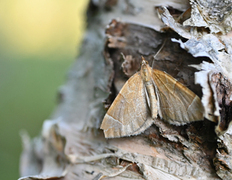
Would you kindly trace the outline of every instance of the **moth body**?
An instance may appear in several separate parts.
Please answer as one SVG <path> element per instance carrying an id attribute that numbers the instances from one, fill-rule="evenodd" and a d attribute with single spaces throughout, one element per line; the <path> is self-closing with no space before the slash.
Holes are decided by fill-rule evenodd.
<path id="1" fill-rule="evenodd" d="M 144 90 L 146 91 L 146 99 L 150 110 L 151 116 L 154 120 L 157 116 L 158 108 L 157 100 L 154 87 L 152 80 L 152 77 L 151 70 L 147 62 L 148 61 L 142 60 L 141 69 L 140 73 L 145 86 Z"/>

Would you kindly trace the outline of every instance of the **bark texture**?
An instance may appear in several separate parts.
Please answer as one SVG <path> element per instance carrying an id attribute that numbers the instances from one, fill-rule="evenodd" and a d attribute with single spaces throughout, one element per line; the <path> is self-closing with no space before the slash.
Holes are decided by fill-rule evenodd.
<path id="1" fill-rule="evenodd" d="M 231 4 L 227 2 L 216 4 L 208 0 L 165 0 L 161 1 L 155 0 L 91 0 L 87 12 L 88 24 L 79 56 L 68 73 L 67 81 L 59 90 L 59 103 L 50 120 L 45 120 L 40 136 L 30 141 L 28 134 L 22 134 L 24 149 L 22 154 L 20 167 L 22 180 L 41 179 L 83 180 L 92 179 L 118 179 L 122 180 L 131 179 L 171 179 L 175 180 L 182 179 L 232 179 L 232 150 L 231 143 L 232 129 L 230 125 L 231 119 L 232 91 L 231 87 L 232 77 L 232 68 L 231 17 Z M 140 69 L 141 55 L 145 58 L 152 68 L 167 72 L 199 96 L 204 107 L 204 120 L 181 126 L 172 125 L 158 118 L 154 120 L 153 124 L 142 133 L 136 136 L 106 139 L 100 127 L 103 118 L 107 110 L 128 78 Z"/>

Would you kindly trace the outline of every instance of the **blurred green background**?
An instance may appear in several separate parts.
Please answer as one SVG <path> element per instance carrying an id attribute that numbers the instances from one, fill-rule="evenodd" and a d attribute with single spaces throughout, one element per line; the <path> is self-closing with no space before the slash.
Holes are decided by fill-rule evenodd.
<path id="1" fill-rule="evenodd" d="M 43 121 L 49 117 L 56 105 L 56 97 L 59 86 L 63 84 L 65 79 L 65 75 L 68 69 L 74 61 L 78 53 L 78 46 L 82 39 L 85 26 L 85 11 L 89 0 L 1 0 L 0 3 L 0 95 L 0 179 L 9 180 L 19 178 L 19 159 L 22 148 L 19 133 L 21 129 L 27 130 L 31 137 L 38 135 L 41 129 Z"/>

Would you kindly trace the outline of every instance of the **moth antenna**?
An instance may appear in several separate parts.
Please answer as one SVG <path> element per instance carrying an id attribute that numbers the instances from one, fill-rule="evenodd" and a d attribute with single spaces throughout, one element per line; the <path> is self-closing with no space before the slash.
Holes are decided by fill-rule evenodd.
<path id="1" fill-rule="evenodd" d="M 153 67 L 154 64 L 154 60 L 156 57 L 161 51 L 166 43 L 166 40 L 168 39 L 165 39 L 160 48 L 157 52 L 153 57 L 154 58 L 152 62 L 152 69 L 154 66 Z"/>

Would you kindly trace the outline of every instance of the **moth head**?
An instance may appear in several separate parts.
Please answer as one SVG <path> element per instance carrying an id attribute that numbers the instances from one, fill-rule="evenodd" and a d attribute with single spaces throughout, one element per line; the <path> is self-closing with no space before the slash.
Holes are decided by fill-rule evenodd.
<path id="1" fill-rule="evenodd" d="M 141 69 L 141 71 L 143 71 L 144 76 L 147 76 L 148 72 L 148 65 L 149 67 L 148 61 L 146 61 L 143 57 L 142 55 Z"/>
<path id="2" fill-rule="evenodd" d="M 147 82 L 148 81 L 150 81 L 150 78 L 148 74 L 149 74 L 148 69 L 147 65 L 148 66 L 149 66 L 147 61 L 142 57 L 141 68 L 140 72 L 143 80 Z"/>
<path id="3" fill-rule="evenodd" d="M 143 58 L 145 57 L 141 56 L 142 60 L 141 65 L 142 67 L 148 64 L 148 62 Z"/>

